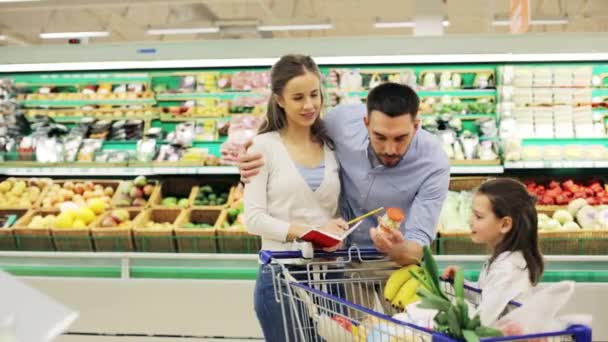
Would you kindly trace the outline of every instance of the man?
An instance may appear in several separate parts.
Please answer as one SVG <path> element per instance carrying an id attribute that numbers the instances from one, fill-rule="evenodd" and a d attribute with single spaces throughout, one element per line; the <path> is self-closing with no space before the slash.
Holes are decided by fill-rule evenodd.
<path id="1" fill-rule="evenodd" d="M 449 160 L 436 137 L 420 128 L 420 121 L 417 117 L 419 99 L 414 90 L 407 86 L 394 83 L 384 83 L 371 90 L 367 99 L 367 111 L 365 105 L 340 105 L 332 109 L 325 117 L 326 128 L 335 145 L 336 156 L 340 165 L 340 176 L 342 184 L 340 205 L 342 217 L 349 220 L 379 207 L 399 207 L 406 213 L 406 218 L 398 233 L 375 228 L 378 223 L 376 217 L 368 217 L 357 230 L 349 236 L 347 244 L 365 248 L 374 247 L 402 266 L 421 261 L 423 246 L 430 245 L 436 235 L 436 228 L 441 209 L 448 192 L 450 168 Z M 243 181 L 253 177 L 263 163 L 261 156 L 247 154 L 240 157 L 239 164 Z"/>

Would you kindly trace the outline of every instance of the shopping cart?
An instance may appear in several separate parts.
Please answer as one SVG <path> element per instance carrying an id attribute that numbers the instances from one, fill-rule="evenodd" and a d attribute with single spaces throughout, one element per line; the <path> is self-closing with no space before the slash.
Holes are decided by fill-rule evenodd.
<path id="1" fill-rule="evenodd" d="M 321 341 L 399 342 L 456 341 L 454 339 L 425 327 L 403 322 L 392 317 L 399 312 L 384 303 L 380 294 L 389 275 L 395 268 L 394 264 L 387 262 L 376 250 L 352 248 L 348 250 L 331 253 L 314 251 L 314 257 L 307 255 L 309 259 L 305 265 L 295 269 L 282 263 L 280 259 L 304 259 L 301 251 L 260 251 L 260 259 L 265 264 L 274 264 L 273 271 L 275 299 L 281 306 L 286 341 Z M 591 342 L 591 330 L 588 326 L 574 325 L 566 330 L 540 334 L 491 338 L 485 338 L 480 341 L 562 341 Z M 479 304 L 480 290 L 465 286 L 465 295 L 467 300 L 474 305 Z M 454 292 L 450 282 L 442 282 L 444 290 L 448 296 L 453 296 Z M 519 303 L 511 302 L 503 314 L 521 305 Z"/>

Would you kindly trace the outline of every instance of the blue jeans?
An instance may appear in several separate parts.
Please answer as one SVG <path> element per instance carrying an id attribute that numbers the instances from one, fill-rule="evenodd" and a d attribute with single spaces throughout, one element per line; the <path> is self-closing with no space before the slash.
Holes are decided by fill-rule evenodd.
<path id="1" fill-rule="evenodd" d="M 295 324 L 291 320 L 291 316 L 290 311 L 292 308 L 286 297 L 283 296 L 281 304 L 275 300 L 275 292 L 273 282 L 273 269 L 276 276 L 281 273 L 281 267 L 277 265 L 262 265 L 259 270 L 254 293 L 254 307 L 266 341 L 271 342 L 282 342 L 287 341 L 281 306 L 285 310 L 287 322 L 287 333 L 290 341 L 296 341 L 300 340 L 294 333 Z M 344 298 L 344 289 L 342 285 L 332 285 L 329 290 L 333 295 L 337 294 Z M 327 273 L 327 279 L 339 279 L 344 275 L 341 273 Z M 297 280 L 301 281 L 306 279 L 306 274 L 293 274 Z M 322 340 L 309 335 L 311 331 L 303 332 L 308 338 L 316 340 Z M 307 319 L 307 315 L 299 312 L 298 316 L 302 319 Z M 309 321 L 301 323 L 311 327 L 314 323 Z M 287 290 L 283 288 L 279 293 L 283 293 Z M 345 312 L 344 308 L 340 308 L 339 312 Z M 332 310 L 336 310 L 335 306 Z M 301 268 L 296 269 L 301 271 Z"/>

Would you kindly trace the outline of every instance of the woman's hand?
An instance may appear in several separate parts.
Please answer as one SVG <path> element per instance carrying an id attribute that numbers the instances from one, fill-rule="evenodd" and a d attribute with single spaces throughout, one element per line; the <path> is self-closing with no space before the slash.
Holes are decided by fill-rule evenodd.
<path id="1" fill-rule="evenodd" d="M 445 268 L 442 274 L 442 278 L 445 279 L 453 279 L 457 271 L 461 269 L 460 268 L 459 266 L 449 266 Z"/>
<path id="2" fill-rule="evenodd" d="M 318 229 L 320 230 L 337 236 L 341 236 L 344 232 L 344 231 L 348 230 L 348 223 L 344 220 L 340 218 L 336 219 L 333 219 L 328 222 L 323 226 Z"/>

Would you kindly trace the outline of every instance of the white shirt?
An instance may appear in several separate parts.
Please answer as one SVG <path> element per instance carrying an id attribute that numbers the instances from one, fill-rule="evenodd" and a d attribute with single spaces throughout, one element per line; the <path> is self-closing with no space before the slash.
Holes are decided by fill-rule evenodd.
<path id="1" fill-rule="evenodd" d="M 504 252 L 499 255 L 491 265 L 489 269 L 486 261 L 479 277 L 477 287 L 482 290 L 482 296 L 477 311 L 480 315 L 481 321 L 483 325 L 490 326 L 498 320 L 499 316 L 505 309 L 509 301 L 513 300 L 517 301 L 522 299 L 529 293 L 533 286 L 529 278 L 529 272 L 522 252 L 517 251 L 515 252 Z"/>
<path id="2" fill-rule="evenodd" d="M 255 137 L 250 151 L 254 153 L 258 152 L 262 154 L 265 163 L 258 174 L 245 186 L 244 199 L 246 225 L 249 232 L 261 236 L 262 240 L 262 249 L 275 251 L 294 250 L 294 244 L 286 241 L 288 230 L 291 225 L 311 226 L 322 226 L 337 215 L 340 191 L 339 168 L 332 150 L 324 146 L 324 157 L 325 171 L 323 180 L 318 188 L 314 192 L 298 171 L 285 146 L 278 132 L 270 132 Z"/>

